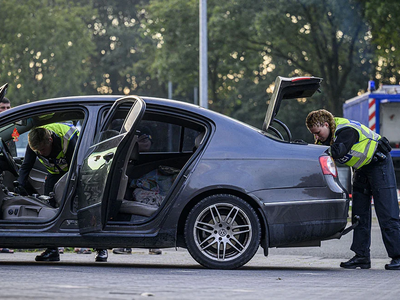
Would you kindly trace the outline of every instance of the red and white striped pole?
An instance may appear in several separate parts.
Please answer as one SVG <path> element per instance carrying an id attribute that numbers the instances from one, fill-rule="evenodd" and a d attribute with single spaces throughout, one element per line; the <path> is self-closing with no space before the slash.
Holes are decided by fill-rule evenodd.
<path id="1" fill-rule="evenodd" d="M 369 121 L 368 126 L 371 130 L 375 131 L 376 129 L 376 99 L 372 98 L 369 98 L 368 103 L 369 117 Z M 373 80 L 369 80 L 368 85 L 368 92 L 371 93 L 375 90 L 375 83 Z"/>
<path id="2" fill-rule="evenodd" d="M 376 127 L 376 100 L 373 98 L 369 98 L 369 103 L 368 101 L 369 107 L 369 121 L 368 125 L 371 130 L 375 131 Z"/>

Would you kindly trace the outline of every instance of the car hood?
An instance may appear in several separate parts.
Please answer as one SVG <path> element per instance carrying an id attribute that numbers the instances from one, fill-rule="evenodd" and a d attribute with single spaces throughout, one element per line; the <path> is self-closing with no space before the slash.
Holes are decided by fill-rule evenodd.
<path id="1" fill-rule="evenodd" d="M 280 107 L 281 101 L 284 99 L 291 99 L 311 97 L 319 88 L 323 78 L 313 77 L 299 77 L 287 78 L 278 76 L 275 81 L 275 87 L 268 106 L 262 129 L 265 131 L 268 129 L 278 112 Z"/>

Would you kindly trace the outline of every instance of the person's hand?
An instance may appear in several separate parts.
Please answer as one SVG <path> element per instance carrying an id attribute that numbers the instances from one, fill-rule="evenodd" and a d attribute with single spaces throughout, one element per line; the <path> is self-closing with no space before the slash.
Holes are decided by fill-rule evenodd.
<path id="1" fill-rule="evenodd" d="M 14 192 L 22 196 L 27 196 L 28 194 L 25 188 L 21 186 L 18 186 L 14 188 Z"/>

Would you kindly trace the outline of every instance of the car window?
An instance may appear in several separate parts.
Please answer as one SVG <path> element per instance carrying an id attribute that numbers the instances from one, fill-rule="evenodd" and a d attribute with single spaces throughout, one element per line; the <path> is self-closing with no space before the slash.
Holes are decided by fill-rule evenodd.
<path id="1" fill-rule="evenodd" d="M 179 152 L 180 126 L 163 122 L 155 121 L 142 121 L 139 126 L 138 130 L 139 136 L 142 134 L 146 134 L 150 136 L 152 143 L 151 152 Z"/>
<path id="2" fill-rule="evenodd" d="M 20 134 L 18 138 L 13 142 L 15 142 L 16 150 L 16 156 L 19 157 L 23 157 L 25 156 L 26 148 L 28 144 L 28 132 L 26 132 L 21 134 Z"/>
<path id="3" fill-rule="evenodd" d="M 15 157 L 24 157 L 28 143 L 28 134 L 32 128 L 52 123 L 61 123 L 76 126 L 80 132 L 81 128 L 81 125 L 83 121 L 84 115 L 82 111 L 62 111 L 58 112 L 54 112 L 45 114 L 27 116 L 26 118 L 18 119 L 0 127 L 0 136 L 6 143 L 11 153 Z"/>
<path id="4" fill-rule="evenodd" d="M 202 132 L 199 130 L 190 128 L 182 125 L 174 124 L 168 122 L 147 120 L 141 121 L 137 130 L 139 136 L 144 135 L 148 136 L 151 141 L 151 147 L 146 151 L 153 152 L 173 153 L 180 152 L 192 152 L 195 147 L 195 139 Z M 139 137 L 139 142 L 142 140 Z"/>
<path id="5" fill-rule="evenodd" d="M 204 135 L 204 132 L 200 132 L 200 131 L 189 128 L 185 128 L 185 132 L 183 138 L 183 146 L 182 150 L 183 152 L 187 152 L 195 150 L 199 145 Z"/>
<path id="6" fill-rule="evenodd" d="M 23 132 L 25 133 L 20 133 L 18 137 L 14 139 L 14 140 L 16 151 L 14 154 L 13 152 L 12 146 L 10 147 L 12 140 L 7 141 L 7 145 L 9 146 L 11 153 L 12 151 L 13 156 L 19 157 L 23 157 L 25 156 L 26 148 L 28 144 L 28 133 L 30 132 Z M 62 123 L 73 125 L 79 130 L 77 131 L 81 131 L 81 120 L 80 122 L 79 120 L 77 124 L 75 124 L 71 121 L 65 121 Z"/>
<path id="7" fill-rule="evenodd" d="M 147 111 L 136 129 L 138 136 L 142 135 L 147 136 L 147 146 L 143 138 L 145 137 L 139 138 L 140 152 L 167 153 L 192 152 L 197 148 L 196 141 L 201 134 L 202 137 L 205 131 L 203 126 L 192 122 L 181 117 L 171 116 L 163 113 L 161 114 L 154 112 Z M 116 135 L 121 129 L 122 124 L 128 110 L 122 107 L 115 114 L 106 128 L 108 132 L 102 133 L 98 133 L 96 136 L 95 141 L 102 140 Z M 105 110 L 101 117 L 100 124 L 102 123 L 108 110 Z"/>

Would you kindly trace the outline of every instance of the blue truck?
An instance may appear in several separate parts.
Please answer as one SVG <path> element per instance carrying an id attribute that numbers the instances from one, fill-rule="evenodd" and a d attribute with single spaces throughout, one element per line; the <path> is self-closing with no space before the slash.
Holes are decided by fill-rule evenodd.
<path id="1" fill-rule="evenodd" d="M 388 139 L 392 147 L 391 155 L 394 163 L 397 183 L 398 195 L 400 188 L 400 85 L 383 85 L 378 88 L 380 89 L 375 90 L 373 81 L 369 81 L 369 85 L 368 92 L 362 94 L 346 101 L 343 106 L 343 117 L 349 119 L 358 121 Z"/>

